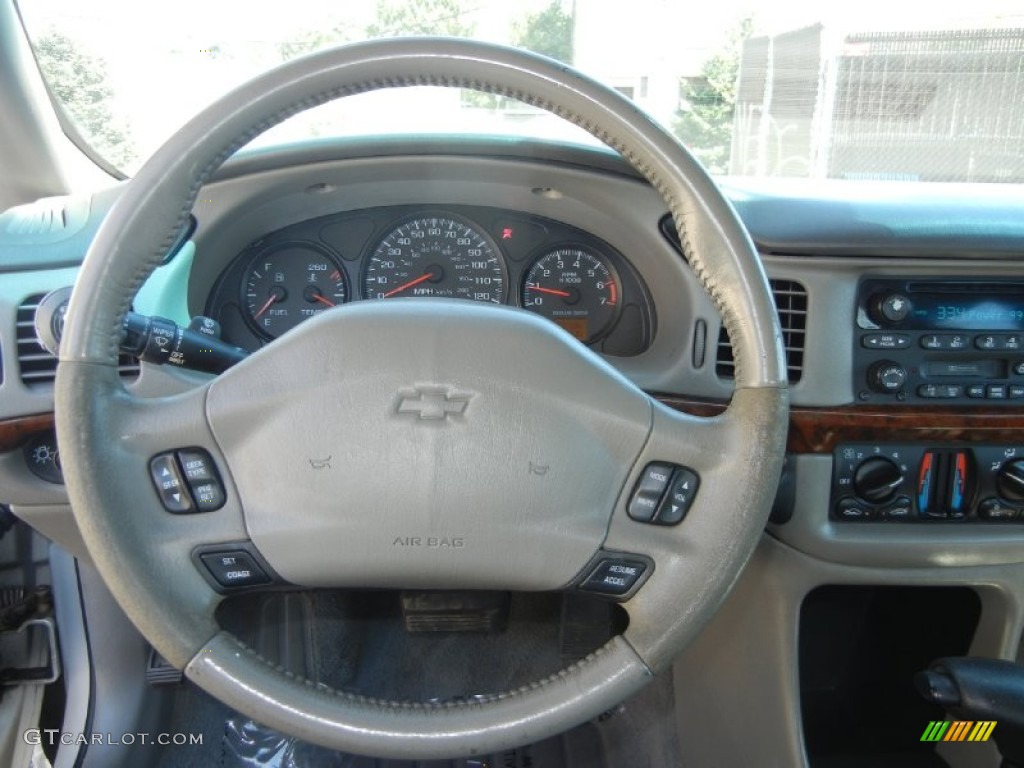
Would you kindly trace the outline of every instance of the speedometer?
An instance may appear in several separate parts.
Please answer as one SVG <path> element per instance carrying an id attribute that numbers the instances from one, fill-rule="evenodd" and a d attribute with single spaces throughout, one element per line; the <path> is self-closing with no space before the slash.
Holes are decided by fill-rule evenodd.
<path id="1" fill-rule="evenodd" d="M 496 303 L 503 303 L 505 296 L 505 266 L 497 247 L 485 233 L 470 222 L 450 214 L 440 214 L 431 216 L 420 216 L 404 222 L 386 234 L 374 251 L 366 267 L 363 282 L 364 298 L 423 297 L 457 298 Z"/>

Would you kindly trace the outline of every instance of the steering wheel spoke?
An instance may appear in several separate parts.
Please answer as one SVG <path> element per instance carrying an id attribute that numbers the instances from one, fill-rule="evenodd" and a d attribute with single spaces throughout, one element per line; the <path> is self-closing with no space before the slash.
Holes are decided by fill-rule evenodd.
<path id="1" fill-rule="evenodd" d="M 96 564 L 119 600 L 133 618 L 141 615 L 143 633 L 166 638 L 157 649 L 171 662 L 183 666 L 217 631 L 212 615 L 221 598 L 192 563 L 194 553 L 203 545 L 247 539 L 237 492 L 205 420 L 204 409 L 206 386 L 169 397 L 144 398 L 131 395 L 123 388 L 116 367 L 87 363 L 62 361 L 57 375 L 74 393 L 75 406 L 58 410 L 58 439 L 63 453 L 80 459 L 64 464 L 72 506 L 83 536 L 116 542 L 118 556 L 110 561 L 97 557 Z M 222 495 L 207 513 L 201 511 L 207 481 L 195 480 L 195 467 L 188 467 L 187 458 L 201 455 L 210 459 L 209 468 Z M 166 604 L 174 604 L 192 616 L 186 624 L 164 618 Z M 100 503 L 106 512 L 101 516 L 84 515 L 83 511 Z"/>
<path id="2" fill-rule="evenodd" d="M 777 484 L 778 468 L 763 461 L 766 447 L 784 444 L 786 422 L 778 417 L 787 410 L 786 390 L 772 388 L 738 389 L 729 408 L 719 416 L 703 419 L 656 406 L 651 436 L 615 513 L 604 547 L 608 550 L 645 556 L 656 564 L 642 586 L 624 606 L 632 619 L 625 636 L 652 670 L 662 670 L 718 606 L 723 595 L 718 585 L 739 573 L 751 550 L 742 544 L 757 538 L 766 521 L 769 507 L 765 505 L 763 487 Z M 668 479 L 650 520 L 640 519 L 629 507 L 635 500 L 646 472 L 652 466 L 669 468 Z"/>

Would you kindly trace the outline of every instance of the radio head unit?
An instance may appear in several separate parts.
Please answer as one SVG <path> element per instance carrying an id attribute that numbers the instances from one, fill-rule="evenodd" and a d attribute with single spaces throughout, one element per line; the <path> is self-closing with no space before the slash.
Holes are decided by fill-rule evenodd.
<path id="1" fill-rule="evenodd" d="M 870 278 L 862 281 L 858 287 L 854 361 L 854 389 L 861 402 L 890 403 L 955 403 L 1024 405 L 1024 282 L 1015 281 Z"/>

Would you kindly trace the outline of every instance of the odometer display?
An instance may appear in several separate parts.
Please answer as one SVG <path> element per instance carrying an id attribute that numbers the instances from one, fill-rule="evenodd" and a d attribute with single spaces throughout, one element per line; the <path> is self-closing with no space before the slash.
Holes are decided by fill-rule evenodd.
<path id="1" fill-rule="evenodd" d="M 363 297 L 368 298 L 433 297 L 457 298 L 503 304 L 505 296 L 505 267 L 497 247 L 485 233 L 461 218 L 446 214 L 433 216 L 421 216 L 402 223 L 386 234 L 374 251 L 366 267 L 363 283 Z"/>
<path id="2" fill-rule="evenodd" d="M 596 340 L 609 331 L 618 315 L 620 300 L 620 287 L 612 267 L 604 257 L 594 252 L 577 247 L 562 247 L 540 256 L 529 269 L 524 280 L 521 298 L 522 306 L 548 318 L 582 341 L 589 342 Z"/>

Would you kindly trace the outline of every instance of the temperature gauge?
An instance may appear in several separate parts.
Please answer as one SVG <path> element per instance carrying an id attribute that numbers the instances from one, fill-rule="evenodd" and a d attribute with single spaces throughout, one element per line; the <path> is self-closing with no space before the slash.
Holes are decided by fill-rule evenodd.
<path id="1" fill-rule="evenodd" d="M 611 265 L 606 258 L 592 251 L 576 247 L 562 247 L 546 253 L 536 259 L 526 274 L 522 288 L 521 301 L 523 307 L 550 319 L 581 341 L 592 342 L 608 332 L 618 316 L 621 296 L 620 285 Z"/>
<path id="2" fill-rule="evenodd" d="M 274 339 L 311 317 L 346 301 L 347 291 L 344 273 L 334 258 L 322 248 L 308 243 L 287 243 L 273 246 L 256 256 L 246 273 L 242 298 L 247 320 L 260 334 Z"/>

